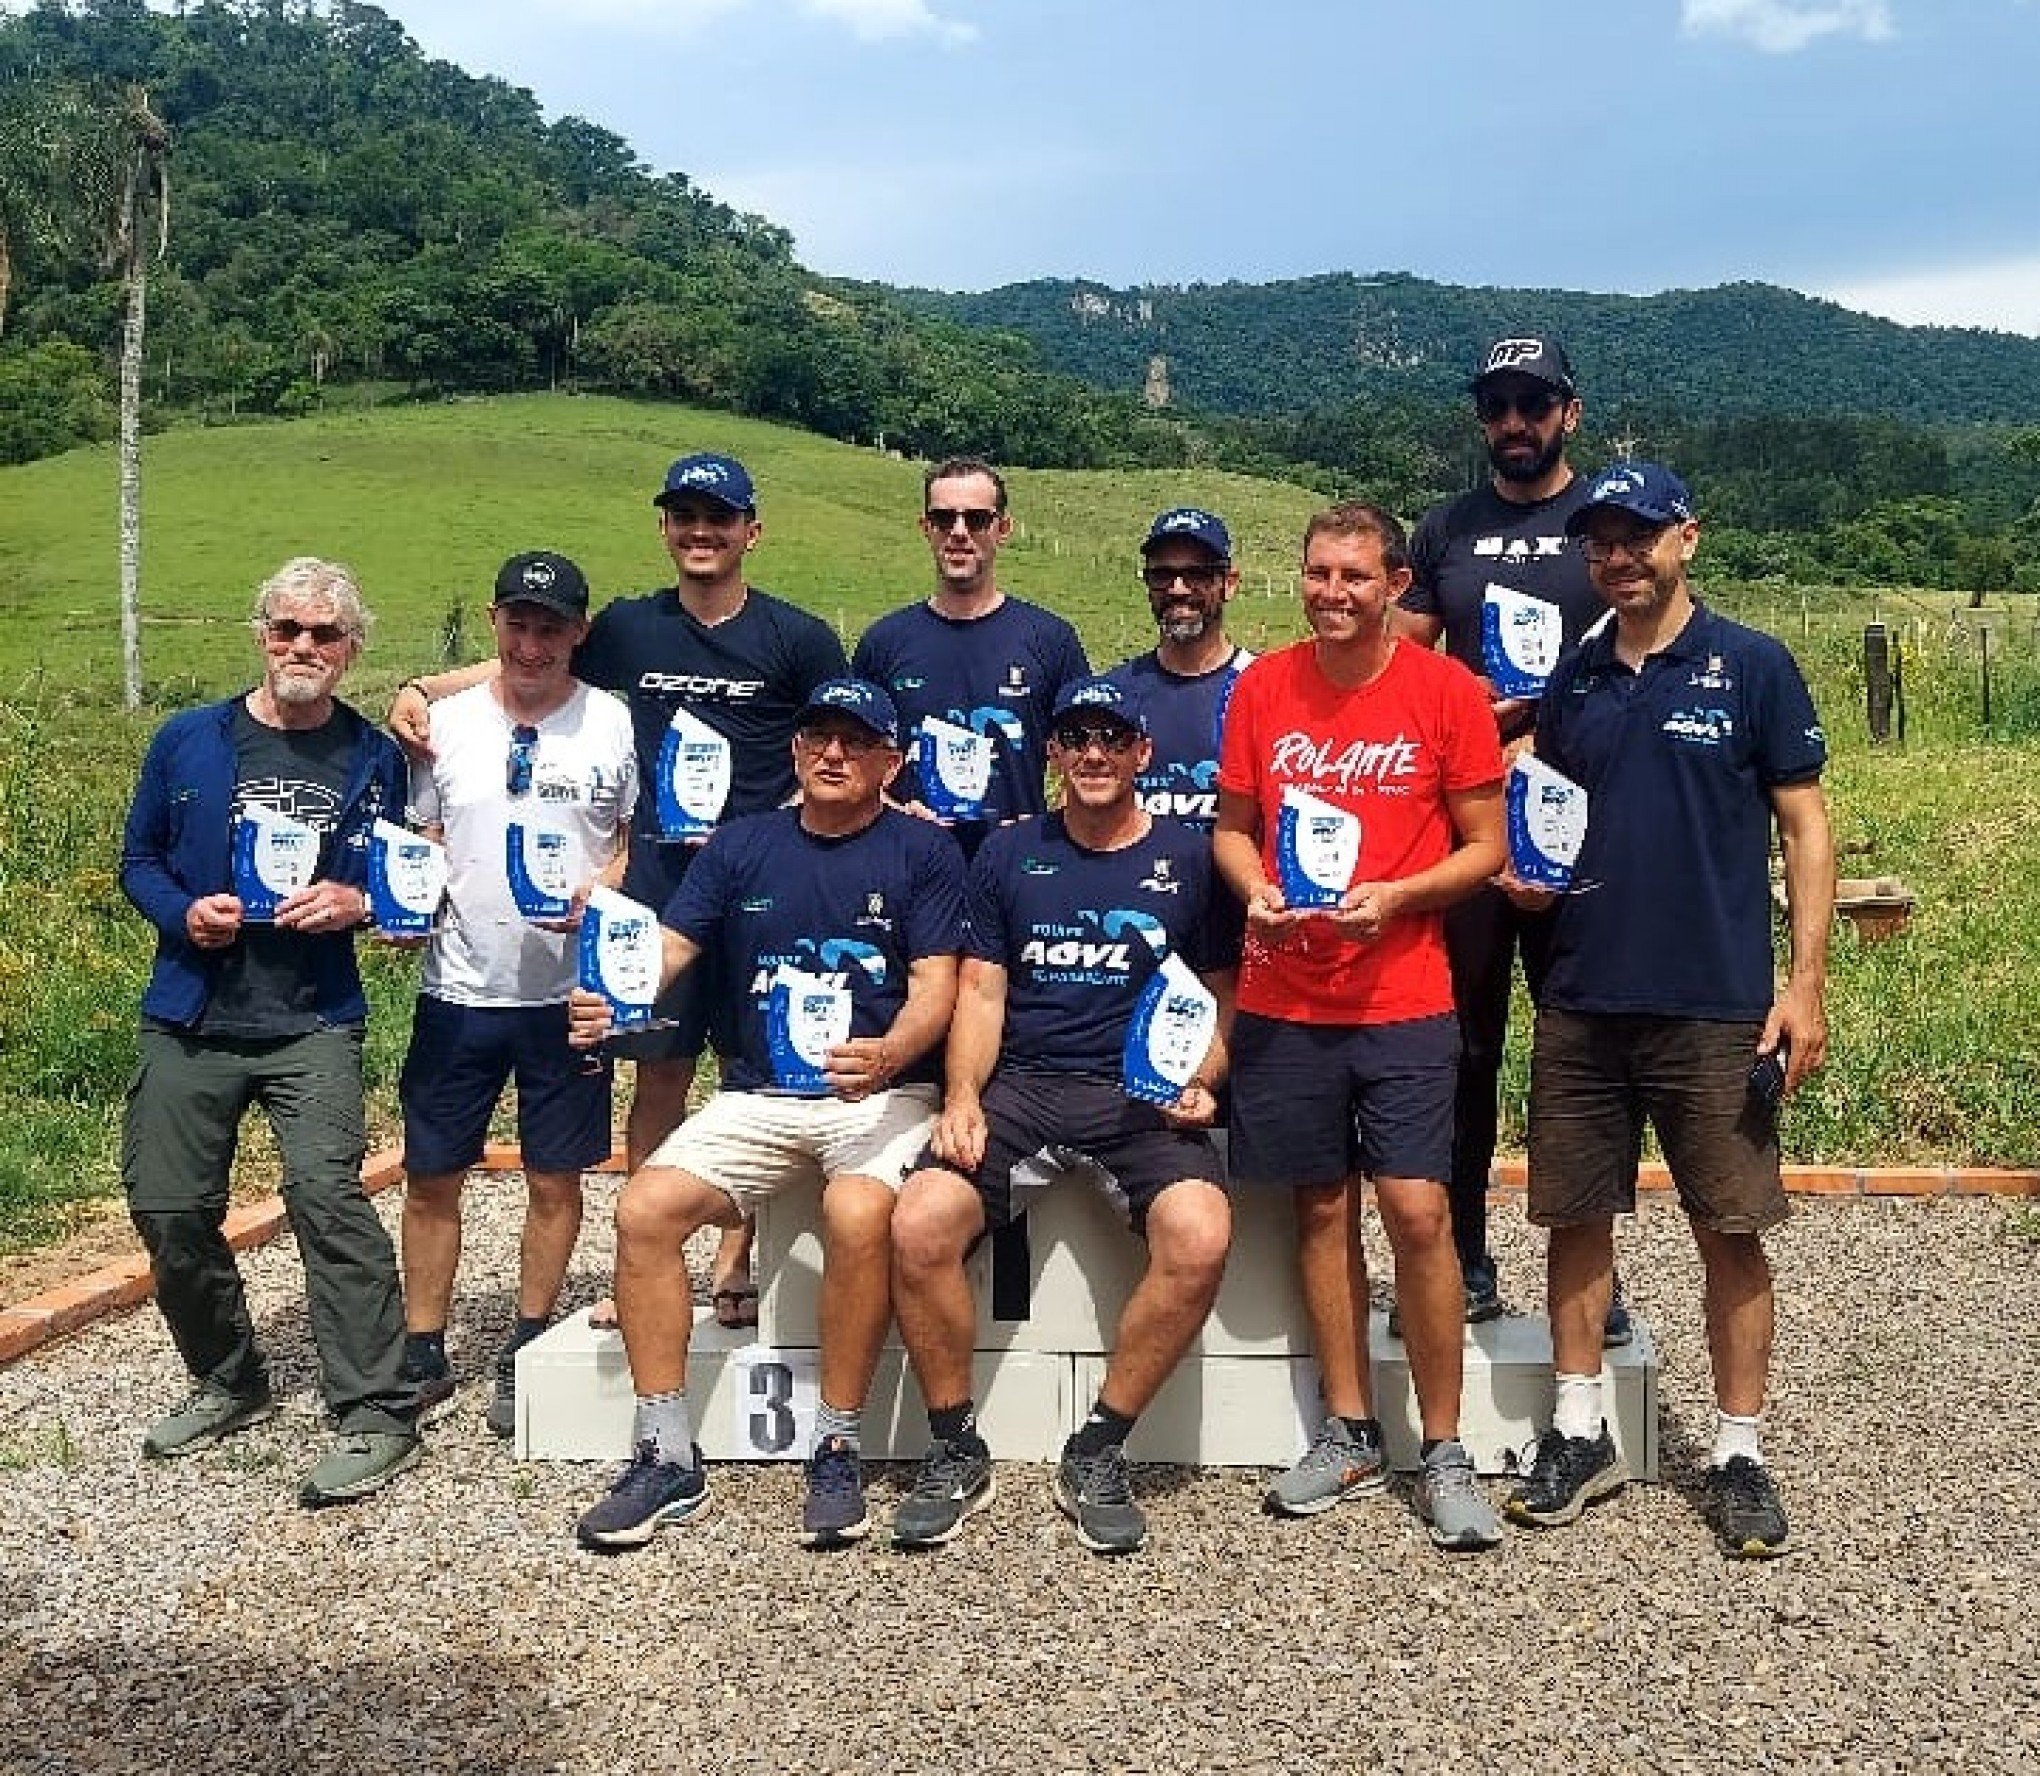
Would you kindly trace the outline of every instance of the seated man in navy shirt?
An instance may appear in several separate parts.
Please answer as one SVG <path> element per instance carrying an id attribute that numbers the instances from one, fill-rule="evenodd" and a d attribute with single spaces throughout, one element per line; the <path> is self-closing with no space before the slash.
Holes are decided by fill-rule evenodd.
<path id="1" fill-rule="evenodd" d="M 928 1149 L 903 1191 L 894 1224 L 894 1296 L 900 1329 L 929 1411 L 932 1445 L 894 1521 L 895 1544 L 922 1548 L 946 1542 L 995 1489 L 989 1449 L 977 1430 L 970 1384 L 975 1308 L 963 1260 L 981 1235 L 1024 1214 L 1031 1197 L 1065 1173 L 1081 1173 L 1107 1192 L 1149 1246 L 1148 1268 L 1126 1306 L 1096 1405 L 1062 1452 L 1054 1495 L 1085 1547 L 1106 1554 L 1142 1547 L 1147 1525 L 1131 1494 L 1122 1445 L 1203 1324 L 1221 1281 L 1231 1228 L 1222 1164 L 1208 1131 L 1223 1070 L 1234 955 L 1213 953 L 1209 839 L 1144 811 L 1134 792 L 1151 750 L 1138 710 L 1110 680 L 1088 679 L 1066 690 L 1053 712 L 1048 758 L 1065 785 L 1062 812 L 1027 819 L 989 835 L 971 866 L 964 962 L 946 1060 L 945 1106 Z M 1201 976 L 1219 1001 L 1220 1026 L 1189 1082 L 1167 1108 L 1132 1097 L 1123 1081 L 1128 1032 L 1153 978 L 1172 954 Z"/>
<path id="2" fill-rule="evenodd" d="M 817 686 L 801 712 L 791 748 L 801 803 L 724 825 L 709 839 L 662 914 L 665 982 L 703 957 L 744 988 L 722 1002 L 713 1036 L 724 1063 L 720 1091 L 661 1144 L 627 1183 L 617 1206 L 616 1304 L 637 1397 L 632 1462 L 577 1526 L 582 1545 L 607 1551 L 644 1545 L 662 1525 L 699 1515 L 710 1496 L 684 1390 L 693 1312 L 682 1246 L 702 1226 L 732 1227 L 781 1189 L 821 1186 L 824 1235 L 820 1401 L 802 1530 L 813 1547 L 858 1540 L 867 1528 L 859 1449 L 859 1415 L 890 1317 L 888 1228 L 897 1189 L 931 1129 L 936 1106 L 937 1050 L 953 1010 L 961 936 L 963 861 L 944 833 L 882 802 L 902 763 L 898 715 L 883 690 L 844 678 Z M 841 1013 L 847 998 L 847 1037 L 826 1047 L 818 1072 L 801 1065 L 799 1032 L 785 1026 L 789 1006 Z M 609 1031 L 609 1002 L 580 990 L 569 1001 L 577 1043 L 590 1047 Z"/>

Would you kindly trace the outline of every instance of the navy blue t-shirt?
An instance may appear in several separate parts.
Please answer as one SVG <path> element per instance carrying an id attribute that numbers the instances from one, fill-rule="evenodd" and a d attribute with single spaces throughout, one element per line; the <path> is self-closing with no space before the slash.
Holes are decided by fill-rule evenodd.
<path id="1" fill-rule="evenodd" d="M 922 722 L 930 716 L 993 738 L 994 760 L 983 822 L 958 827 L 969 849 L 989 826 L 1045 810 L 1046 741 L 1056 698 L 1062 689 L 1091 675 L 1082 643 L 1067 620 L 1009 595 L 988 616 L 962 620 L 944 617 L 924 602 L 888 614 L 865 631 L 854 651 L 852 671 L 890 691 L 907 733 L 917 737 Z M 911 759 L 891 792 L 902 801 L 925 798 Z"/>
<path id="2" fill-rule="evenodd" d="M 1166 669 L 1153 650 L 1112 668 L 1105 676 L 1123 689 L 1145 717 L 1153 747 L 1149 768 L 1137 779 L 1136 796 L 1150 814 L 1179 819 L 1208 835 L 1216 825 L 1220 741 L 1225 713 L 1238 675 L 1255 656 L 1238 647 L 1225 662 L 1205 674 L 1186 676 Z"/>
<path id="3" fill-rule="evenodd" d="M 774 970 L 783 964 L 829 979 L 852 992 L 852 1038 L 882 1036 L 905 1004 L 910 963 L 924 957 L 961 952 L 965 869 L 956 845 L 932 824 L 889 808 L 871 825 L 842 839 L 816 836 L 802 828 L 798 810 L 788 808 L 732 822 L 713 833 L 662 914 L 662 923 L 700 945 L 729 991 L 719 1002 L 713 1035 L 726 1089 L 769 1090 L 776 1083 L 766 1033 L 765 1009 Z M 941 1043 L 899 1076 L 902 1082 L 940 1082 Z"/>
<path id="4" fill-rule="evenodd" d="M 1826 742 L 1803 676 L 1781 642 L 1697 606 L 1684 631 L 1634 673 L 1615 656 L 1612 630 L 1591 638 L 1557 666 L 1540 707 L 1537 754 L 1589 791 L 1588 829 L 1572 883 L 1554 913 L 1550 963 L 1541 1003 L 1573 1011 L 1745 1021 L 1766 1017 L 1775 997 L 1768 867 L 1774 787 L 1817 779 L 1826 761 Z"/>
<path id="5" fill-rule="evenodd" d="M 1000 1068 L 1119 1077 L 1127 1028 L 1143 987 L 1169 952 L 1199 972 L 1235 967 L 1238 950 L 1226 946 L 1209 913 L 1213 881 L 1208 838 L 1172 821 L 1156 820 L 1142 841 L 1115 851 L 1091 851 L 1070 840 L 1061 815 L 1046 815 L 997 830 L 987 838 L 970 867 L 964 953 L 1003 966 L 1008 974 Z"/>
<path id="6" fill-rule="evenodd" d="M 732 779 L 723 819 L 754 814 L 783 804 L 795 790 L 789 743 L 801 709 L 815 686 L 847 671 L 842 643 L 827 623 L 772 595 L 750 587 L 737 614 L 716 625 L 704 625 L 685 608 L 674 588 L 616 600 L 599 610 L 573 660 L 574 674 L 586 683 L 624 696 L 632 715 L 641 790 L 633 817 L 627 893 L 653 906 L 664 905 L 695 847 L 658 842 L 656 771 L 667 728 L 680 706 L 731 741 Z"/>

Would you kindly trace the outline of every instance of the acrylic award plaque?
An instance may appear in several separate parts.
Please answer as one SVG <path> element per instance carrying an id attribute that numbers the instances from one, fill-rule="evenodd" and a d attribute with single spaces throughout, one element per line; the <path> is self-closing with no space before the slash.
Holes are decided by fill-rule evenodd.
<path id="1" fill-rule="evenodd" d="M 1485 590 L 1482 613 L 1482 646 L 1485 671 L 1499 698 L 1532 698 L 1541 696 L 1563 646 L 1563 616 L 1558 605 L 1491 582 Z"/>
<path id="2" fill-rule="evenodd" d="M 669 843 L 705 839 L 721 818 L 732 783 L 732 754 L 728 738 L 683 709 L 676 710 L 662 741 L 655 782 L 658 838 Z"/>
<path id="3" fill-rule="evenodd" d="M 973 820 L 982 816 L 994 760 L 994 743 L 991 737 L 931 716 L 923 721 L 919 731 L 917 764 L 922 786 L 922 800 L 933 814 L 944 820 Z"/>
<path id="4" fill-rule="evenodd" d="M 1568 890 L 1587 829 L 1588 797 L 1586 790 L 1535 756 L 1525 752 L 1511 764 L 1505 792 L 1507 834 L 1512 871 L 1523 883 L 1556 891 Z"/>
<path id="5" fill-rule="evenodd" d="M 824 1070 L 828 1050 L 849 1040 L 852 1018 L 851 989 L 814 974 L 783 966 L 776 971 L 766 1002 L 768 1047 L 778 1088 L 787 1093 L 809 1096 L 826 1096 L 830 1090 Z"/>
<path id="6" fill-rule="evenodd" d="M 372 828 L 369 855 L 369 896 L 372 917 L 377 928 L 387 936 L 424 936 L 431 932 L 444 895 L 448 873 L 444 846 L 386 820 L 378 819 Z"/>
<path id="7" fill-rule="evenodd" d="M 651 907 L 606 887 L 598 886 L 590 891 L 578 935 L 578 985 L 601 996 L 610 1004 L 613 1030 L 625 1032 L 650 1025 L 662 968 L 663 943 L 657 918 Z"/>
<path id="8" fill-rule="evenodd" d="M 271 923 L 281 902 L 310 885 L 316 872 L 322 837 L 316 828 L 260 804 L 243 807 L 235 824 L 232 849 L 234 891 L 242 904 L 244 921 Z"/>
<path id="9" fill-rule="evenodd" d="M 573 892 L 583 873 L 581 847 L 572 834 L 541 825 L 511 822 L 506 831 L 506 872 L 513 902 L 522 917 L 536 921 L 561 920 L 571 913 Z"/>
<path id="10" fill-rule="evenodd" d="M 1218 1020 L 1218 1001 L 1183 961 L 1173 953 L 1165 957 L 1140 994 L 1127 1032 L 1122 1061 L 1122 1082 L 1128 1097 L 1166 1107 L 1174 1107 L 1209 1048 Z"/>
<path id="11" fill-rule="evenodd" d="M 1280 888 L 1289 909 L 1306 910 L 1336 907 L 1352 884 L 1361 852 L 1362 830 L 1359 816 L 1290 786 L 1283 791 L 1277 826 L 1277 858 Z"/>

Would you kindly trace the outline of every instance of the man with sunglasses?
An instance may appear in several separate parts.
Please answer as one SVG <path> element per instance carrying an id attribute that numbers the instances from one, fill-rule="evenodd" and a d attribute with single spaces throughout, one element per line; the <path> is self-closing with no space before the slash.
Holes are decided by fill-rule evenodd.
<path id="1" fill-rule="evenodd" d="M 879 687 L 844 678 L 820 685 L 805 703 L 791 746 L 800 804 L 723 826 L 709 841 L 661 916 L 666 978 L 711 959 L 741 988 L 719 1009 L 715 1037 L 723 1068 L 719 1091 L 631 1176 L 618 1203 L 617 1303 L 637 1400 L 631 1463 L 577 1525 L 581 1544 L 606 1551 L 635 1547 L 705 1509 L 709 1495 L 685 1391 L 692 1313 L 683 1245 L 702 1226 L 732 1227 L 780 1190 L 820 1187 L 826 1258 L 822 1281 L 820 1402 L 801 1533 L 811 1547 L 855 1542 L 868 1530 L 859 1451 L 859 1417 L 890 1317 L 888 1230 L 896 1191 L 934 1120 L 939 1047 L 954 1005 L 965 867 L 948 837 L 882 800 L 902 762 L 897 712 Z M 598 1042 L 610 1023 L 606 999 L 578 992 L 571 1003 L 577 1042 Z M 844 1033 L 811 1063 L 832 1019 Z"/>
<path id="2" fill-rule="evenodd" d="M 1791 1534 L 1760 1447 L 1774 1324 L 1773 1281 L 1760 1236 L 1789 1213 L 1780 1178 L 1777 1103 L 1824 1062 L 1828 1041 L 1824 994 L 1835 863 L 1822 788 L 1826 742 L 1801 672 L 1780 641 L 1716 615 L 1694 596 L 1688 575 L 1701 532 L 1686 484 L 1663 466 L 1631 460 L 1597 476 L 1570 525 L 1613 620 L 1555 669 L 1539 717 L 1539 754 L 1589 791 L 1589 822 L 1569 893 L 1558 898 L 1533 1048 L 1529 1138 L 1529 1219 L 1549 1230 L 1548 1291 L 1556 1374 L 1554 1419 L 1506 1513 L 1524 1525 L 1561 1526 L 1622 1487 L 1627 1470 L 1605 1427 L 1599 1334 L 1613 1283 L 1612 1217 L 1635 1210 L 1635 1172 L 1646 1118 L 1657 1134 L 1702 1261 L 1705 1328 L 1718 1420 L 1704 1487 L 1717 1531 L 1729 1556 L 1763 1558 L 1787 1552 Z M 1783 857 L 1790 946 L 1787 978 L 1776 982 L 1768 863 L 1774 827 Z"/>
<path id="3" fill-rule="evenodd" d="M 1102 678 L 1079 681 L 1056 701 L 1048 757 L 1065 785 L 1062 810 L 1002 828 L 987 838 L 971 865 L 964 961 L 946 1055 L 944 1109 L 894 1216 L 894 1296 L 900 1330 L 928 1408 L 932 1444 L 894 1521 L 894 1544 L 918 1549 L 945 1544 L 995 1491 L 990 1450 L 977 1429 L 971 1383 L 975 1310 L 964 1259 L 980 1237 L 1023 1216 L 1032 1197 L 1062 1178 L 1100 1187 L 1148 1246 L 1148 1265 L 1123 1312 L 1099 1396 L 1059 1460 L 1053 1495 L 1085 1548 L 1104 1555 L 1132 1552 L 1145 1544 L 1146 1521 L 1130 1490 L 1124 1440 L 1205 1323 L 1222 1276 L 1231 1230 L 1222 1163 L 1208 1132 L 1223 1074 L 1234 955 L 1219 950 L 1212 934 L 1210 845 L 1202 835 L 1146 813 L 1134 796 L 1150 750 L 1139 711 L 1116 684 Z M 1132 1095 L 1124 1082 L 1129 1027 L 1168 957 L 1202 976 L 1218 1000 L 1218 1029 L 1184 1089 L 1165 1107 Z"/>
<path id="4" fill-rule="evenodd" d="M 824 621 L 746 582 L 744 563 L 762 536 L 754 484 L 744 464 L 727 455 L 699 451 L 673 461 L 654 500 L 660 538 L 677 574 L 671 588 L 614 600 L 597 612 L 571 666 L 580 681 L 624 697 L 631 714 L 638 750 L 638 804 L 632 820 L 625 892 L 649 906 L 666 905 L 700 847 L 700 836 L 671 836 L 660 817 L 660 767 L 676 717 L 697 721 L 728 743 L 729 787 L 716 818 L 730 819 L 776 807 L 794 791 L 788 748 L 799 712 L 813 689 L 847 670 L 841 641 Z M 621 1035 L 611 1052 L 637 1064 L 625 1134 L 626 1160 L 635 1169 L 682 1120 L 720 988 L 707 967 L 681 975 L 657 1008 L 658 1030 Z M 429 704 L 495 672 L 492 663 L 409 681 L 391 707 L 391 728 L 414 754 L 431 749 Z M 748 1228 L 726 1234 L 716 1257 L 712 1287 L 719 1317 L 731 1325 L 756 1323 Z"/>
<path id="5" fill-rule="evenodd" d="M 407 1183 L 402 1224 L 408 1368 L 439 1405 L 453 1390 L 444 1343 L 461 1243 L 461 1195 L 468 1171 L 479 1162 L 496 1102 L 514 1076 L 526 1199 L 512 1332 L 497 1355 L 487 1425 L 500 1438 L 515 1433 L 515 1353 L 549 1324 L 581 1226 L 583 1171 L 606 1158 L 611 1148 L 610 1066 L 606 1057 L 592 1064 L 569 1046 L 566 1000 L 577 978 L 573 922 L 535 922 L 520 915 L 504 863 L 512 824 L 560 836 L 575 859 L 575 883 L 615 886 L 622 876 L 639 771 L 629 713 L 620 700 L 575 679 L 570 660 L 588 633 L 589 586 L 575 562 L 540 550 L 510 558 L 497 574 L 490 616 L 500 671 L 493 677 L 442 701 L 433 714 L 433 756 L 412 769 L 412 823 L 447 847 L 447 896 L 425 953 L 409 1049 L 401 1079 Z"/>
<path id="6" fill-rule="evenodd" d="M 1565 455 L 1583 414 L 1572 365 L 1560 341 L 1547 334 L 1520 331 L 1496 338 L 1483 353 L 1469 387 L 1491 470 L 1485 484 L 1434 507 L 1420 519 L 1410 539 L 1411 583 L 1397 610 L 1399 631 L 1427 647 L 1439 643 L 1487 685 L 1499 736 L 1508 748 L 1528 744 L 1536 722 L 1536 696 L 1507 693 L 1493 685 L 1484 634 L 1491 597 L 1499 612 L 1518 594 L 1555 610 L 1565 652 L 1605 613 L 1566 525 L 1585 495 Z M 1462 1039 L 1449 1188 L 1469 1323 L 1490 1320 L 1503 1311 L 1487 1235 L 1487 1196 L 1497 1136 L 1499 1083 L 1516 955 L 1534 1001 L 1544 977 L 1549 920 L 1511 900 L 1503 886 L 1489 884 L 1445 912 L 1444 927 Z M 1611 1305 L 1607 1341 L 1620 1344 L 1630 1337 L 1628 1316 L 1618 1297 Z"/>
<path id="7" fill-rule="evenodd" d="M 1216 820 L 1219 736 L 1234 683 L 1254 654 L 1232 642 L 1225 629 L 1225 607 L 1239 585 L 1227 527 L 1217 515 L 1195 507 L 1178 507 L 1157 515 L 1141 548 L 1141 577 L 1158 630 L 1157 646 L 1107 673 L 1144 710 L 1153 752 L 1136 788 L 1141 804 L 1151 813 L 1181 820 L 1208 834 Z"/>
<path id="8" fill-rule="evenodd" d="M 299 1502 L 311 1508 L 366 1497 L 418 1461 L 417 1396 L 402 1378 L 403 1319 L 394 1252 L 360 1179 L 366 1140 L 361 1054 L 367 1010 L 354 952 L 354 932 L 368 916 L 368 845 L 374 823 L 403 811 L 402 755 L 335 692 L 362 648 L 370 618 L 350 573 L 336 564 L 304 556 L 285 563 L 259 590 L 253 617 L 263 676 L 248 693 L 172 716 L 152 739 L 127 819 L 120 868 L 121 889 L 156 930 L 155 963 L 142 999 L 138 1067 L 126 1106 L 121 1172 L 131 1216 L 154 1265 L 157 1302 L 194 1385 L 188 1399 L 147 1431 L 143 1453 L 162 1460 L 195 1454 L 275 1414 L 270 1379 L 223 1226 L 240 1123 L 252 1104 L 263 1107 L 282 1157 L 284 1201 L 306 1275 L 306 1304 L 326 1405 L 341 1434 L 300 1486 Z M 278 894 L 273 899 L 246 866 L 267 842 L 276 846 Z"/>
<path id="9" fill-rule="evenodd" d="M 958 456 L 926 471 L 921 528 L 932 552 L 937 582 L 930 598 L 887 615 L 866 629 L 853 654 L 855 675 L 888 688 L 911 735 L 910 760 L 897 793 L 910 810 L 951 826 L 969 856 L 996 826 L 1045 810 L 1045 738 L 1056 700 L 1068 687 L 1090 675 L 1084 649 L 1073 627 L 1063 618 L 1000 590 L 996 572 L 998 552 L 1011 534 L 1007 487 L 998 472 L 980 459 Z M 946 795 L 937 754 L 946 746 L 988 754 L 989 774 L 980 794 Z M 965 769 L 982 773 L 982 758 Z"/>

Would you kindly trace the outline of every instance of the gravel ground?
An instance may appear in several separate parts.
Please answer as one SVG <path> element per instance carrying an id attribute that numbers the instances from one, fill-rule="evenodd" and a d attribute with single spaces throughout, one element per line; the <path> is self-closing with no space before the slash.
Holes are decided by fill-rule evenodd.
<path id="1" fill-rule="evenodd" d="M 474 1186 L 454 1360 L 474 1380 L 417 1471 L 363 1506 L 307 1515 L 292 1501 L 321 1435 L 294 1252 L 286 1242 L 243 1260 L 286 1407 L 277 1420 L 189 1462 L 144 1465 L 137 1444 L 149 1419 L 181 1395 L 181 1371 L 153 1309 L 126 1315 L 0 1373 L 0 1771 L 616 1771 L 1293 1771 L 1494 1767 L 1534 1759 L 1560 1770 L 2040 1771 L 2040 1679 L 2034 1669 L 2040 1330 L 2023 1307 L 2034 1256 L 1993 1201 L 1813 1202 L 1773 1240 L 1785 1304 L 1769 1448 L 1803 1551 L 1768 1565 L 1723 1562 L 1698 1514 L 1696 1482 L 1712 1427 L 1691 1250 L 1676 1213 L 1655 1202 L 1623 1236 L 1623 1274 L 1662 1347 L 1666 1485 L 1636 1486 L 1568 1531 L 1517 1533 L 1488 1558 L 1437 1555 L 1397 1496 L 1294 1524 L 1260 1517 L 1258 1473 L 1141 1469 L 1154 1538 L 1140 1557 L 1107 1563 L 1079 1551 L 1049 1504 L 1045 1469 L 1002 1466 L 1000 1499 L 948 1551 L 903 1557 L 882 1544 L 815 1556 L 795 1543 L 796 1466 L 718 1467 L 715 1513 L 632 1556 L 600 1559 L 573 1548 L 569 1525 L 605 1481 L 591 1465 L 516 1464 L 480 1425 L 488 1360 L 503 1332 L 519 1190 L 500 1179 Z M 1539 1246 L 1512 1204 L 1495 1217 L 1506 1294 L 1536 1302 Z M 570 1295 L 577 1304 L 603 1285 L 612 1183 L 597 1181 Z M 887 1517 L 911 1472 L 880 1470 L 874 1504 Z"/>

